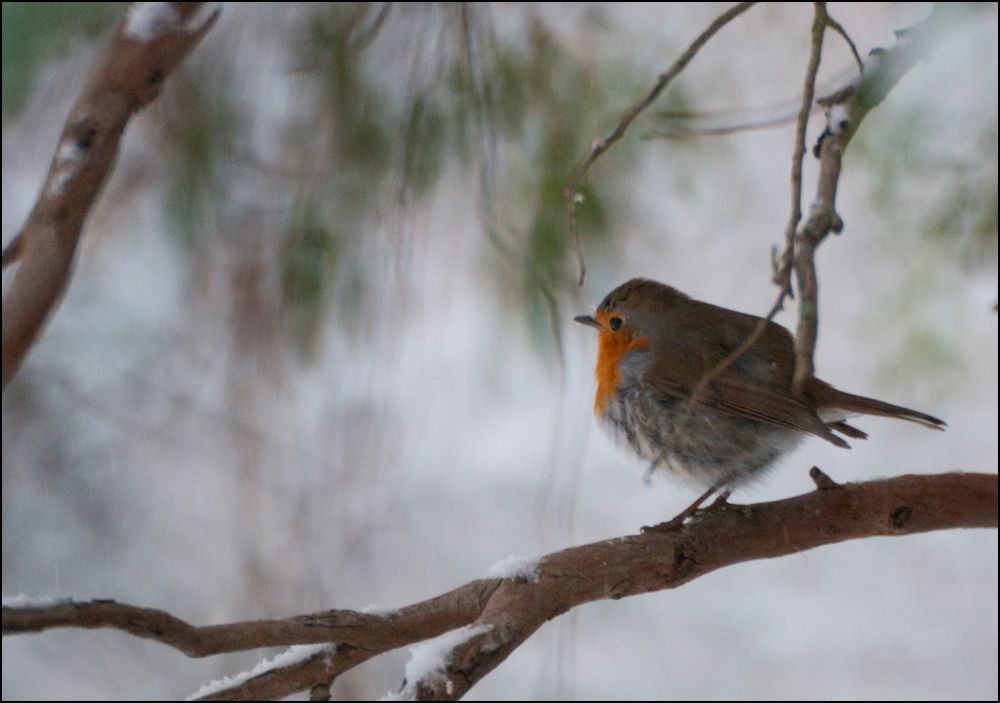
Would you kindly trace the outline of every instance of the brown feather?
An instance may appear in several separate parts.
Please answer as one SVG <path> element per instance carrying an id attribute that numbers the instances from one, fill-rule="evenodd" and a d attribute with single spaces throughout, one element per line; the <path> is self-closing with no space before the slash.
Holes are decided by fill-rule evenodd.
<path id="1" fill-rule="evenodd" d="M 856 413 L 883 416 L 907 420 L 934 429 L 942 430 L 947 426 L 945 422 L 928 414 L 874 399 L 843 392 L 816 378 L 812 378 L 806 383 L 805 392 L 817 407 L 828 407 Z"/>
<path id="2" fill-rule="evenodd" d="M 863 432 L 843 423 L 824 423 L 817 412 L 825 408 L 904 419 L 941 430 L 946 424 L 937 418 L 911 409 L 843 392 L 816 378 L 808 380 L 801 397 L 793 393 L 794 339 L 787 329 L 772 321 L 765 321 L 763 330 L 751 346 L 701 391 L 698 402 L 719 411 L 816 435 L 838 446 L 850 447 L 832 428 L 850 437 L 863 438 Z M 699 382 L 755 332 L 762 318 L 694 300 L 674 288 L 646 279 L 634 279 L 611 291 L 598 308 L 599 316 L 626 310 L 642 323 L 637 333 L 650 336 L 654 359 L 643 379 L 662 393 L 690 401 Z"/>

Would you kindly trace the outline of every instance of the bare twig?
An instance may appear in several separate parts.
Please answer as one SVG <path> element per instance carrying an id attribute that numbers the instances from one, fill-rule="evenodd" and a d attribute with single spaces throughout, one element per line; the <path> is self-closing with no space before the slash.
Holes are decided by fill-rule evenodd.
<path id="1" fill-rule="evenodd" d="M 715 118 L 719 122 L 723 115 L 664 114 L 660 117 L 669 122 L 667 126 L 651 130 L 643 137 L 649 139 L 685 139 L 695 136 L 721 136 L 750 131 L 771 129 L 791 123 L 795 119 L 795 114 L 779 114 L 758 119 L 735 119 L 718 124 L 711 124 L 711 118 Z M 706 124 L 698 125 L 698 120 Z"/>
<path id="2" fill-rule="evenodd" d="M 785 230 L 785 249 L 780 259 L 780 267 L 776 275 L 776 283 L 782 288 L 782 294 L 791 295 L 791 270 L 795 257 L 796 231 L 802 215 L 801 208 L 802 184 L 802 164 L 805 153 L 805 141 L 808 119 L 813 103 L 816 77 L 821 57 L 824 36 L 828 18 L 824 2 L 816 2 L 811 37 L 811 50 L 805 78 L 800 109 L 797 121 L 795 146 L 793 151 L 791 176 L 792 188 L 792 199 L 791 212 Z M 801 395 L 802 386 L 798 379 L 807 377 L 800 376 L 796 367 L 794 391 Z M 800 321 L 807 302 L 800 300 Z M 809 376 L 813 371 L 810 360 Z"/>
<path id="3" fill-rule="evenodd" d="M 780 256 L 774 254 L 773 281 L 779 288 L 778 296 L 771 308 L 741 345 L 700 378 L 692 391 L 685 420 L 678 424 L 673 436 L 684 430 L 686 421 L 703 396 L 710 383 L 750 349 L 776 314 L 783 309 L 785 298 L 792 296 L 791 273 L 795 267 L 800 295 L 799 325 L 796 336 L 796 366 L 794 386 L 799 393 L 805 380 L 814 373 L 813 354 L 818 326 L 817 307 L 818 289 L 813 261 L 815 247 L 829 231 L 840 232 L 842 223 L 833 206 L 839 174 L 840 156 L 864 115 L 881 100 L 917 59 L 912 37 L 924 30 L 919 27 L 904 33 L 897 47 L 880 53 L 881 60 L 866 74 L 856 47 L 842 26 L 826 12 L 825 3 L 819 2 L 815 4 L 811 49 L 796 125 L 796 138 L 792 159 L 791 211 L 785 230 L 785 246 Z M 841 88 L 815 102 L 815 82 L 822 51 L 823 35 L 827 26 L 835 30 L 847 41 L 862 72 L 861 76 L 846 88 Z M 808 119 L 816 102 L 827 110 L 828 126 L 816 150 L 821 162 L 821 172 L 817 195 L 802 233 L 797 231 L 802 215 L 802 163 Z M 859 93 L 865 95 L 863 112 L 853 106 Z M 827 144 L 826 134 L 837 134 L 839 145 Z M 853 114 L 848 115 L 847 105 L 852 105 Z"/>
<path id="4" fill-rule="evenodd" d="M 867 113 L 881 102 L 895 85 L 926 51 L 925 37 L 937 18 L 933 12 L 928 19 L 904 33 L 892 48 L 875 53 L 854 85 L 817 100 L 827 111 L 827 125 L 815 149 L 820 162 L 816 193 L 807 218 L 795 236 L 794 249 L 794 263 L 799 299 L 799 315 L 795 338 L 795 364 L 794 387 L 799 390 L 814 371 L 814 356 L 818 327 L 818 284 L 814 257 L 816 249 L 830 232 L 839 233 L 843 228 L 843 222 L 836 210 L 836 197 L 843 153 Z"/>
<path id="5" fill-rule="evenodd" d="M 572 248 L 578 265 L 578 284 L 582 286 L 586 272 L 576 223 L 575 210 L 582 181 L 593 163 L 616 142 L 621 138 L 634 120 L 655 101 L 672 80 L 681 72 L 710 38 L 732 20 L 753 6 L 755 2 L 742 2 L 731 8 L 717 18 L 698 36 L 673 65 L 659 75 L 654 85 L 646 95 L 623 113 L 617 125 L 608 133 L 594 140 L 590 151 L 574 170 L 564 189 L 563 194 L 567 209 Z"/>
<path id="6" fill-rule="evenodd" d="M 331 610 L 285 619 L 241 622 L 224 625 L 196 627 L 161 610 L 142 608 L 105 600 L 82 603 L 62 602 L 40 610 L 3 609 L 3 633 L 38 631 L 53 627 L 112 628 L 121 630 L 138 637 L 159 641 L 196 658 L 229 652 L 273 646 L 337 642 L 368 650 L 385 651 L 457 628 L 477 617 L 498 585 L 496 578 L 472 582 L 440 596 L 385 614 L 360 613 L 348 610 Z"/>
<path id="7" fill-rule="evenodd" d="M 801 94 L 797 93 L 793 98 L 760 105 L 709 111 L 659 111 L 650 117 L 651 123 L 640 139 L 684 139 L 692 137 L 726 135 L 740 132 L 769 129 L 795 123 L 801 105 Z M 822 82 L 817 82 L 815 89 L 816 94 L 830 95 L 857 80 L 857 68 L 846 67 Z M 810 111 L 815 112 L 822 107 L 814 102 Z"/>
<path id="8" fill-rule="evenodd" d="M 796 228 L 801 217 L 802 162 L 805 152 L 805 135 L 809 116 L 812 110 L 815 84 L 822 48 L 822 40 L 825 27 L 825 4 L 817 2 L 815 6 L 811 49 L 801 101 L 796 122 L 796 138 L 792 158 L 792 210 L 785 232 L 786 246 L 774 273 L 774 281 L 779 287 L 779 294 L 767 315 L 758 322 L 752 332 L 740 345 L 700 378 L 692 390 L 683 418 L 673 429 L 655 464 L 670 455 L 678 437 L 682 435 L 710 384 L 751 348 L 777 313 L 783 309 L 785 299 L 791 294 L 790 272 L 792 266 Z"/>
<path id="9" fill-rule="evenodd" d="M 815 247 L 829 231 L 840 231 L 842 224 L 833 207 L 839 170 L 839 158 L 850 136 L 841 141 L 840 151 L 821 160 L 821 172 L 817 198 L 812 205 L 809 218 L 803 228 L 803 233 L 824 232 L 820 237 L 810 233 L 808 242 L 797 229 L 801 219 L 802 169 L 808 120 L 815 102 L 824 106 L 828 116 L 827 133 L 835 129 L 840 134 L 856 128 L 856 121 L 830 127 L 830 122 L 841 119 L 831 106 L 850 100 L 869 81 L 879 88 L 877 101 L 867 100 L 868 105 L 859 118 L 884 98 L 891 88 L 916 60 L 916 50 L 908 49 L 906 62 L 893 61 L 896 73 L 889 82 L 879 76 L 861 76 L 851 86 L 837 90 L 832 96 L 815 101 L 815 84 L 822 51 L 823 36 L 830 19 L 824 3 L 816 2 L 810 54 L 796 126 L 796 140 L 792 158 L 792 208 L 785 232 L 786 245 L 780 257 L 774 256 L 773 280 L 779 287 L 777 298 L 765 317 L 759 320 L 751 333 L 740 345 L 700 378 L 693 388 L 683 417 L 673 428 L 663 447 L 650 467 L 651 471 L 669 456 L 711 383 L 730 367 L 753 346 L 777 313 L 782 310 L 786 299 L 792 295 L 791 272 L 795 267 L 800 296 L 798 329 L 795 338 L 795 371 L 793 377 L 793 389 L 800 394 L 804 383 L 814 372 L 813 356 L 818 326 L 817 306 L 818 288 L 813 261 Z M 829 201 L 829 207 L 817 205 Z M 821 147 L 829 140 L 820 140 Z M 901 51 L 898 45 L 892 51 Z"/>
<path id="10" fill-rule="evenodd" d="M 420 699 L 458 699 L 547 621 L 582 603 L 630 596 L 677 587 L 726 565 L 789 554 L 827 544 L 879 535 L 901 535 L 957 527 L 997 527 L 997 475 L 952 473 L 939 475 L 910 475 L 819 490 L 789 499 L 708 512 L 672 532 L 652 532 L 566 549 L 540 559 L 533 577 L 477 580 L 436 598 L 381 615 L 338 609 L 284 619 L 196 627 L 162 611 L 105 601 L 67 602 L 41 606 L 3 608 L 3 634 L 10 635 L 58 627 L 111 628 L 154 639 L 195 657 L 281 644 L 336 642 L 334 654 L 321 653 L 294 665 L 267 671 L 211 694 L 214 699 L 277 698 L 333 680 L 337 675 L 382 652 L 468 625 L 470 635 L 453 649 L 444 669 L 407 684 L 407 691 Z"/>
<path id="11" fill-rule="evenodd" d="M 779 266 L 773 281 L 782 289 L 782 294 L 791 294 L 791 272 L 794 256 L 794 243 L 796 230 L 801 219 L 802 175 L 802 164 L 805 153 L 806 130 L 814 99 L 815 83 L 821 57 L 823 41 L 826 25 L 826 14 L 825 3 L 817 2 L 815 6 L 814 19 L 811 32 L 811 49 L 804 82 L 801 101 L 796 124 L 796 136 L 792 157 L 791 180 L 791 211 L 785 229 L 785 248 L 779 260 Z"/>
<path id="12" fill-rule="evenodd" d="M 678 424 L 678 429 L 672 434 L 676 435 L 685 428 L 687 423 L 711 382 L 723 373 L 745 353 L 752 347 L 778 312 L 782 310 L 790 289 L 782 288 L 767 315 L 759 320 L 750 335 L 734 350 L 725 357 L 714 367 L 702 376 L 693 389 L 683 421 Z"/>
<path id="13" fill-rule="evenodd" d="M 859 72 L 863 72 L 864 65 L 861 57 L 855 44 L 841 24 L 827 13 L 826 16 L 826 24 L 841 36 L 848 45 L 856 62 Z"/>
<path id="14" fill-rule="evenodd" d="M 814 466 L 809 473 L 810 477 L 815 483 L 817 490 L 833 490 L 841 487 L 841 485 L 835 481 L 818 467 Z"/>
<path id="15" fill-rule="evenodd" d="M 202 7 L 202 3 L 142 3 L 129 8 L 98 61 L 67 119 L 44 186 L 28 220 L 3 255 L 3 267 L 20 258 L 22 262 L 2 303 L 2 385 L 6 388 L 68 283 L 71 266 L 85 219 L 113 167 L 120 139 L 132 114 L 155 99 L 165 79 L 213 25 L 220 9 L 214 5 Z"/>

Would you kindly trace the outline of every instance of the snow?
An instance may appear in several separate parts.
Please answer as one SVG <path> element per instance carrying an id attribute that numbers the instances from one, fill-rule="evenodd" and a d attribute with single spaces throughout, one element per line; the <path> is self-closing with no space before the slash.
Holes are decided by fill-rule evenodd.
<path id="1" fill-rule="evenodd" d="M 86 152 L 78 145 L 74 139 L 66 139 L 59 146 L 56 156 L 56 168 L 48 182 L 47 193 L 50 197 L 61 195 L 67 185 L 79 172 L 82 166 Z"/>
<path id="2" fill-rule="evenodd" d="M 487 576 L 491 578 L 522 578 L 536 583 L 539 578 L 538 569 L 539 559 L 526 557 L 521 555 L 513 554 L 492 564 L 487 571 Z"/>
<path id="3" fill-rule="evenodd" d="M 124 31 L 126 36 L 136 42 L 148 42 L 173 29 L 180 24 L 181 18 L 172 2 L 139 2 L 133 4 L 127 11 Z M 201 5 L 183 24 L 184 30 L 192 34 L 200 31 L 221 12 L 221 2 L 201 3 Z"/>
<path id="4" fill-rule="evenodd" d="M 59 168 L 53 175 L 49 182 L 46 192 L 49 197 L 55 197 L 62 194 L 66 186 L 73 177 L 75 173 L 75 169 Z"/>
<path id="5" fill-rule="evenodd" d="M 295 645 L 271 659 L 265 659 L 249 670 L 230 676 L 223 677 L 203 686 L 190 696 L 187 700 L 199 699 L 242 684 L 251 679 L 273 670 L 289 667 L 311 658 L 320 653 L 326 652 L 328 657 L 332 657 L 336 649 L 336 644 L 322 643 L 321 644 Z"/>
<path id="6" fill-rule="evenodd" d="M 85 153 L 83 149 L 78 145 L 74 139 L 67 139 L 61 143 L 57 152 L 57 160 L 60 165 L 65 165 L 79 163 L 82 159 Z"/>
<path id="7" fill-rule="evenodd" d="M 19 594 L 15 596 L 2 598 L 2 607 L 9 608 L 26 609 L 47 607 L 68 601 L 71 599 L 46 597 L 30 597 L 24 594 Z"/>
<path id="8" fill-rule="evenodd" d="M 869 75 L 874 71 L 878 70 L 881 66 L 882 60 L 882 51 L 873 50 L 864 58 L 862 68 L 862 74 Z"/>
<path id="9" fill-rule="evenodd" d="M 314 361 L 299 363 L 278 335 L 261 350 L 237 337 L 234 275 L 251 254 L 269 254 L 252 298 L 265 314 L 285 315 L 276 246 L 315 187 L 332 192 L 362 174 L 339 162 L 321 76 L 298 51 L 315 6 L 232 4 L 206 38 L 192 59 L 208 57 L 223 89 L 205 99 L 240 116 L 238 153 L 218 152 L 222 188 L 205 191 L 204 215 L 192 221 L 198 249 L 179 247 L 164 197 L 176 183 L 161 136 L 173 111 L 163 102 L 127 129 L 116 169 L 89 221 L 70 287 L 16 380 L 30 391 L 4 397 L 4 593 L 38 595 L 94 594 L 173 612 L 199 624 L 370 603 L 407 605 L 466 583 L 508 553 L 535 555 L 627 533 L 674 516 L 696 496 L 664 475 L 642 486 L 647 463 L 618 450 L 597 430 L 592 413 L 596 342 L 588 329 L 563 330 L 560 355 L 539 323 L 522 320 L 519 293 L 479 216 L 473 177 L 451 145 L 442 152 L 443 180 L 400 211 L 394 169 L 363 187 L 373 215 L 343 240 Z M 991 698 L 997 695 L 997 531 L 957 531 L 856 541 L 776 560 L 736 565 L 669 593 L 591 604 L 546 625 L 469 692 L 477 699 L 593 698 L 714 697 Z M 891 472 L 997 465 L 996 257 L 977 273 L 949 266 L 950 256 L 922 267 L 938 242 L 911 225 L 935 210 L 926 200 L 972 168 L 995 181 L 996 154 L 976 147 L 974 124 L 996 112 L 996 23 L 972 22 L 901 81 L 861 129 L 872 150 L 847 150 L 840 205 L 865 235 L 840 237 L 823 249 L 819 370 L 837 387 L 932 412 L 950 421 L 946 434 L 877 417 L 865 421 L 872 438 L 848 452 L 809 441 L 764 482 L 733 495 L 737 504 L 779 499 L 813 489 L 805 470 L 816 463 L 842 483 Z M 595 166 L 595 193 L 607 208 L 602 243 L 583 244 L 591 274 L 563 319 L 591 312 L 609 290 L 633 275 L 651 275 L 711 303 L 762 315 L 773 302 L 767 255 L 788 200 L 788 129 L 755 130 L 683 146 L 639 141 L 642 122 Z M 56 631 L 3 639 L 3 698 L 181 698 L 212 679 L 247 669 L 287 648 L 259 651 L 233 665 L 147 654 L 151 646 L 120 635 Z M 800 93 L 810 7 L 776 5 L 719 33 L 680 78 L 692 111 L 775 104 Z M 641 89 L 718 11 L 703 5 L 619 5 L 536 7 L 558 46 L 594 68 L 640 73 Z M 31 210 L 96 47 L 56 55 L 23 115 L 4 122 L 3 237 L 11 239 Z M 517 244 L 537 211 L 535 159 L 544 125 L 532 110 L 525 142 L 504 130 L 494 165 L 502 236 Z M 399 70 L 412 20 L 395 6 L 360 67 L 389 110 L 437 72 Z M 859 4 L 836 13 L 861 49 L 892 45 L 891 32 L 927 7 Z M 359 698 L 399 688 L 409 652 L 375 657 L 349 677 Z M 498 45 L 523 62 L 525 5 L 494 6 Z M 908 351 L 910 331 L 932 330 L 949 352 L 943 375 Z M 113 677 L 79 666 L 79 642 L 114 660 Z M 831 41 L 823 69 L 858 72 L 847 48 Z M 250 561 L 267 570 L 259 583 L 270 595 L 242 587 Z M 614 111 L 639 97 L 615 79 Z M 337 219 L 340 201 L 319 199 L 317 217 Z M 893 174 L 903 200 L 877 197 Z M 894 159 L 949 167 L 890 170 Z M 615 111 L 579 137 L 585 141 L 617 119 Z M 803 41 L 760 41 L 771 31 Z M 794 327 L 794 305 L 778 321 Z M 725 652 L 725 677 L 712 664 Z"/>
<path id="10" fill-rule="evenodd" d="M 379 700 L 413 700 L 415 696 L 415 686 L 419 681 L 431 680 L 443 674 L 451 659 L 451 654 L 455 649 L 471 639 L 490 630 L 492 626 L 486 625 L 472 627 L 468 626 L 452 631 L 433 639 L 422 642 L 410 649 L 411 657 L 406 666 L 404 687 L 398 692 L 389 692 Z M 446 685 L 450 694 L 452 685 L 449 680 Z"/>
<path id="11" fill-rule="evenodd" d="M 130 6 L 126 14 L 124 32 L 127 37 L 137 42 L 149 42 L 178 25 L 180 21 L 180 17 L 173 3 L 167 2 L 137 2 Z"/>
<path id="12" fill-rule="evenodd" d="M 844 104 L 838 103 L 830 106 L 827 116 L 827 125 L 830 133 L 835 135 L 840 133 L 849 123 L 850 116 L 848 108 Z"/>

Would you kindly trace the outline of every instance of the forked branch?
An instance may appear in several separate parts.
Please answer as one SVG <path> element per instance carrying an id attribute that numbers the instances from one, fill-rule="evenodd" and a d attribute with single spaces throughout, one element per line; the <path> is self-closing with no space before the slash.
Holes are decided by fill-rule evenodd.
<path id="1" fill-rule="evenodd" d="M 195 657 L 277 645 L 336 643 L 336 649 L 320 651 L 295 663 L 262 671 L 204 694 L 217 699 L 279 698 L 318 684 L 328 685 L 337 675 L 378 654 L 465 627 L 441 661 L 441 667 L 405 684 L 402 695 L 419 699 L 458 699 L 547 621 L 585 602 L 620 598 L 677 587 L 717 569 L 740 562 L 782 556 L 828 544 L 874 536 L 898 536 L 942 529 L 997 526 L 997 475 L 952 473 L 939 475 L 910 475 L 843 486 L 826 480 L 818 490 L 786 500 L 750 505 L 729 505 L 702 513 L 674 532 L 648 532 L 567 549 L 541 558 L 533 570 L 516 577 L 478 580 L 430 600 L 381 614 L 334 609 L 295 617 L 198 627 L 165 612 L 108 601 L 64 602 L 3 608 L 3 634 L 9 635 L 63 627 L 116 629 L 144 638 L 157 640 Z"/>

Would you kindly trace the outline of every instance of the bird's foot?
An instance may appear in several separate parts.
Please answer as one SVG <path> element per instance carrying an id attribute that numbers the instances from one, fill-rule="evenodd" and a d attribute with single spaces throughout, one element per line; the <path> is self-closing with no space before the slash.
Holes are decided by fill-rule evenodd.
<path id="1" fill-rule="evenodd" d="M 709 514 L 720 510 L 724 510 L 732 505 L 727 501 L 732 491 L 722 491 L 710 505 L 704 508 L 700 507 L 719 487 L 714 486 L 671 520 L 651 526 L 645 526 L 641 527 L 641 533 L 654 532 L 667 532 L 680 530 L 687 518 L 700 514 Z"/>

